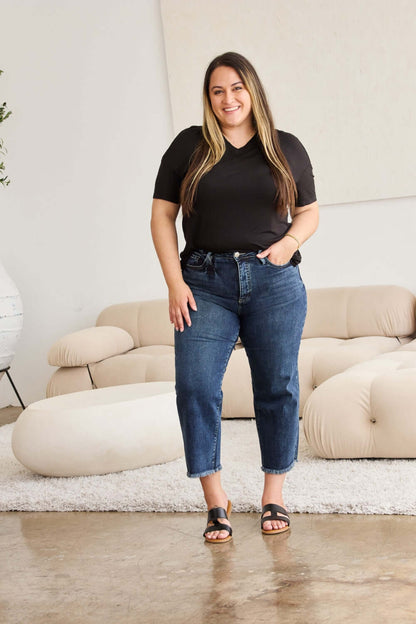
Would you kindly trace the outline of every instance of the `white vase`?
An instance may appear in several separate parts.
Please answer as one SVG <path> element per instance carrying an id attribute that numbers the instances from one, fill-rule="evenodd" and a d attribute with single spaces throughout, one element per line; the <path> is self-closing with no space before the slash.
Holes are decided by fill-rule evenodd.
<path id="1" fill-rule="evenodd" d="M 23 308 L 21 298 L 16 286 L 0 261 L 0 370 L 8 367 L 12 361 L 15 353 L 15 348 L 21 334 L 23 323 Z"/>

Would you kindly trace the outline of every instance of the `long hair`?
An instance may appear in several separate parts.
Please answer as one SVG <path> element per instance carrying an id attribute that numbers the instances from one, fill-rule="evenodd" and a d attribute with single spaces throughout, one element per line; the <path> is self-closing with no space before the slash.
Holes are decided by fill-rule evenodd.
<path id="1" fill-rule="evenodd" d="M 184 216 L 189 216 L 192 212 L 199 183 L 202 177 L 210 171 L 220 160 L 224 154 L 226 149 L 225 142 L 219 123 L 212 109 L 209 94 L 209 88 L 211 76 L 214 70 L 221 66 L 231 67 L 236 71 L 250 95 L 252 108 L 253 124 L 261 143 L 263 154 L 270 168 L 276 188 L 275 198 L 277 212 L 285 218 L 289 211 L 292 217 L 298 192 L 288 163 L 280 147 L 272 115 L 263 86 L 252 64 L 243 56 L 234 52 L 227 52 L 213 59 L 206 70 L 203 87 L 203 113 L 202 138 L 192 156 L 188 170 L 181 184 L 180 199 Z"/>

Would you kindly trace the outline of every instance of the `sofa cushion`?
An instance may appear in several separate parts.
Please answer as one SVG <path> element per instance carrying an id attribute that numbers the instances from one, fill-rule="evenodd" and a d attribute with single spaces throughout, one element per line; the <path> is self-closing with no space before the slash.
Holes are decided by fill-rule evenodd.
<path id="1" fill-rule="evenodd" d="M 323 336 L 343 339 L 370 336 L 404 337 L 412 334 L 416 331 L 415 318 L 415 297 L 408 289 L 397 286 L 368 286 L 314 289 L 307 290 L 308 302 L 308 310 L 302 338 L 307 338 Z"/>
<path id="2" fill-rule="evenodd" d="M 91 363 L 100 361 L 118 354 L 124 353 L 134 347 L 134 343 L 132 338 L 123 328 L 103 326 L 83 329 L 64 336 L 54 343 L 50 349 L 48 355 L 48 363 L 53 366 L 64 367 L 71 367 L 84 366 Z"/>
<path id="3" fill-rule="evenodd" d="M 175 370 L 174 351 L 173 347 L 167 347 L 162 345 L 160 350 L 152 348 L 139 348 L 128 354 L 115 356 L 91 366 L 91 374 L 94 382 L 97 388 L 142 382 L 163 381 L 175 381 Z M 163 353 L 163 349 L 168 350 Z"/>
<path id="4" fill-rule="evenodd" d="M 370 336 L 345 340 L 333 338 L 316 338 L 302 339 L 300 348 L 299 359 L 300 403 L 300 414 L 302 414 L 305 403 L 311 393 L 329 378 L 341 372 L 358 363 L 366 361 L 380 354 L 391 352 L 401 347 L 401 343 L 397 339 L 380 336 Z"/>
<path id="5" fill-rule="evenodd" d="M 79 391 L 88 390 L 92 388 L 91 380 L 86 366 L 81 366 L 79 367 L 61 367 L 55 370 L 47 385 L 46 392 L 46 398 Z"/>
<path id="6" fill-rule="evenodd" d="M 138 302 L 131 302 L 111 305 L 102 311 L 98 317 L 96 322 L 96 326 L 111 325 L 125 329 L 133 338 L 135 347 L 140 347 L 154 345 L 174 345 L 174 326 L 170 323 L 169 316 L 169 305 L 167 299 L 160 299 Z"/>
<path id="7" fill-rule="evenodd" d="M 304 431 L 308 442 L 320 456 L 328 458 L 360 458 L 371 457 L 398 458 L 415 457 L 416 453 L 416 340 L 390 353 L 386 353 L 351 367 L 342 373 L 334 376 L 323 383 L 307 400 L 304 411 Z"/>

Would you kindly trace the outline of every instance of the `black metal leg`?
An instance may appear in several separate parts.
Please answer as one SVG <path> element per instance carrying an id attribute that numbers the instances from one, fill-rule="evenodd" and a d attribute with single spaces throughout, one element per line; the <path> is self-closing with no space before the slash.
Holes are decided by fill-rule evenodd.
<path id="1" fill-rule="evenodd" d="M 23 409 L 25 409 L 25 405 L 24 405 L 20 396 L 18 392 L 8 371 L 9 367 L 5 369 L 2 369 L 0 372 L 6 372 L 6 374 L 8 378 L 21 405 Z"/>
<path id="2" fill-rule="evenodd" d="M 88 364 L 86 364 L 89 375 L 92 386 L 92 389 L 97 389 L 97 388 L 93 380 L 90 369 Z"/>

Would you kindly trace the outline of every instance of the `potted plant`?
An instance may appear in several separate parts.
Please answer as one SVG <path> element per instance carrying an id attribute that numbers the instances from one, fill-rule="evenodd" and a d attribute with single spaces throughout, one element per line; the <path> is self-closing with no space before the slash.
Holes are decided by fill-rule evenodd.
<path id="1" fill-rule="evenodd" d="M 5 101 L 0 107 L 0 123 L 4 122 L 11 114 L 11 111 L 7 111 L 7 105 Z M 0 183 L 4 185 L 2 186 L 6 186 L 11 182 L 7 176 L 4 176 L 4 163 L 0 160 Z M 0 136 L 0 154 L 3 155 L 8 151 L 4 148 L 4 142 Z M 4 71 L 0 70 L 0 77 L 3 72 Z"/>
<path id="2" fill-rule="evenodd" d="M 21 298 L 16 286 L 0 261 L 0 380 L 5 371 L 17 395 L 22 406 L 24 407 L 19 395 L 8 372 L 9 367 L 15 353 L 15 348 L 21 333 L 23 322 L 23 311 Z M 11 115 L 11 111 L 8 111 L 6 101 L 0 107 L 0 125 Z M 5 188 L 10 182 L 9 178 L 4 174 L 4 164 L 0 159 L 0 182 Z M 3 140 L 0 137 L 0 156 L 6 153 Z M 0 76 L 4 72 L 0 69 Z"/>

